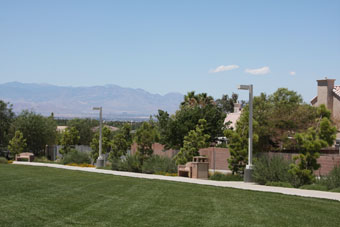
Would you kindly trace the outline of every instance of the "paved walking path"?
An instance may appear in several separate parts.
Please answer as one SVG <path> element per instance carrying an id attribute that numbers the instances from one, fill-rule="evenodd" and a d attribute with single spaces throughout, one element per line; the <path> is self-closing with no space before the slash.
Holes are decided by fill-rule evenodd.
<path id="1" fill-rule="evenodd" d="M 292 188 L 275 187 L 259 185 L 252 183 L 248 183 L 233 181 L 220 181 L 204 180 L 182 177 L 165 176 L 161 175 L 147 174 L 127 172 L 107 170 L 85 167 L 80 167 L 70 166 L 55 164 L 42 163 L 34 162 L 22 162 L 14 161 L 13 164 L 23 165 L 38 166 L 58 168 L 62 169 L 75 170 L 89 172 L 108 174 L 120 176 L 134 177 L 137 178 L 153 179 L 171 181 L 189 183 L 222 187 L 227 187 L 232 188 L 249 190 L 258 191 L 279 193 L 288 195 L 292 195 L 317 198 L 328 199 L 340 201 L 340 193 L 319 191 L 313 190 L 307 190 Z"/>

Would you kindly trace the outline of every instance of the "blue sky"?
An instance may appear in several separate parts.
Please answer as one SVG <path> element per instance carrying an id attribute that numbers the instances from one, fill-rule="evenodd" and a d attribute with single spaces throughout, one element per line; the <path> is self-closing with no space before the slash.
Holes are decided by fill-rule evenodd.
<path id="1" fill-rule="evenodd" d="M 236 91 L 239 84 L 254 84 L 255 95 L 261 92 L 271 93 L 281 86 L 299 92 L 307 102 L 316 94 L 316 80 L 326 77 L 337 79 L 336 83 L 340 85 L 340 1 L 309 1 L 259 1 L 255 0 L 243 1 L 112 1 L 59 0 L 55 1 L 1 1 L 0 3 L 0 83 L 15 81 L 35 83 L 48 83 L 57 85 L 86 86 L 110 84 L 116 84 L 124 87 L 141 88 L 153 93 L 164 94 L 170 92 L 186 93 L 188 91 L 206 92 L 218 99 L 222 94 L 240 93 L 242 98 L 246 99 L 245 91 Z"/>

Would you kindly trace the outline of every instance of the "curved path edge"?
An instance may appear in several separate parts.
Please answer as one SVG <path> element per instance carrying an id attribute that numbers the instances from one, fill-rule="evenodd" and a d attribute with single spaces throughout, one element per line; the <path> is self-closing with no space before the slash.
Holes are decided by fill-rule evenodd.
<path id="1" fill-rule="evenodd" d="M 236 181 L 218 181 L 208 180 L 196 179 L 181 177 L 167 176 L 159 175 L 128 172 L 118 171 L 99 169 L 88 167 L 79 167 L 71 166 L 56 164 L 45 163 L 31 162 L 26 162 L 14 161 L 13 164 L 20 165 L 24 165 L 45 167 L 49 167 L 62 169 L 73 170 L 88 172 L 108 174 L 119 176 L 122 176 L 138 178 L 151 179 L 171 181 L 204 185 L 233 188 L 240 189 L 257 191 L 279 193 L 287 195 L 293 195 L 297 196 L 317 198 L 335 200 L 340 201 L 340 193 L 311 190 L 298 189 L 294 188 L 275 187 L 259 185 L 254 183 L 247 183 Z"/>

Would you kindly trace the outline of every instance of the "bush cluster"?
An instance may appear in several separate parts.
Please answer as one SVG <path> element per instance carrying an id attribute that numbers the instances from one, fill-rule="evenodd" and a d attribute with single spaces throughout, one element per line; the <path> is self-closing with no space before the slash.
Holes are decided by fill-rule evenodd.
<path id="1" fill-rule="evenodd" d="M 298 187 L 302 189 L 314 190 L 329 191 L 340 192 L 340 165 L 334 167 L 330 173 L 326 176 L 321 177 L 312 184 L 304 184 L 299 177 L 297 177 L 290 172 L 289 170 L 292 162 L 286 160 L 280 156 L 276 156 L 270 157 L 267 155 L 263 155 L 256 159 L 254 167 L 254 172 L 253 176 L 255 181 L 260 184 L 269 186 L 294 187 Z"/>
<path id="2" fill-rule="evenodd" d="M 33 162 L 48 163 L 57 163 L 54 161 L 52 161 L 45 157 L 45 156 L 41 156 L 39 157 L 35 157 L 33 161 Z"/>
<path id="3" fill-rule="evenodd" d="M 90 164 L 91 162 L 91 160 L 88 153 L 82 152 L 80 152 L 76 150 L 71 150 L 70 152 L 64 155 L 61 162 L 63 163 L 61 164 L 71 164 L 69 163 L 84 164 L 82 163 Z"/>
<path id="4" fill-rule="evenodd" d="M 338 188 L 340 188 L 340 164 L 339 166 L 335 166 L 332 170 L 327 176 L 323 177 L 316 181 L 316 184 L 324 186 L 327 190 L 332 190 Z"/>
<path id="5" fill-rule="evenodd" d="M 239 175 L 227 174 L 225 174 L 217 172 L 212 175 L 210 176 L 209 177 L 210 180 L 221 181 L 243 181 L 243 177 Z"/>
<path id="6" fill-rule="evenodd" d="M 4 157 L 0 157 L 0 164 L 8 164 L 8 160 Z"/>
<path id="7" fill-rule="evenodd" d="M 254 181 L 262 185 L 266 185 L 269 182 L 280 182 L 284 182 L 292 184 L 294 187 L 296 184 L 296 180 L 293 175 L 289 172 L 291 162 L 287 161 L 282 157 L 280 156 L 276 156 L 270 157 L 267 155 L 263 155 L 261 156 L 255 160 L 254 171 L 253 178 L 254 176 Z"/>
<path id="8" fill-rule="evenodd" d="M 113 170 L 133 172 L 140 172 L 152 174 L 157 173 L 176 173 L 177 171 L 177 167 L 175 162 L 173 159 L 156 155 L 153 155 L 143 161 L 143 164 L 141 164 L 140 157 L 136 154 L 134 155 L 128 155 L 122 158 L 118 159 L 113 159 L 111 160 L 112 164 L 112 168 Z"/>
<path id="9" fill-rule="evenodd" d="M 152 155 L 152 156 L 143 162 L 142 171 L 144 173 L 149 173 L 151 174 L 163 172 L 170 173 L 177 173 L 177 166 L 174 160 L 170 158 L 157 155 Z"/>
<path id="10" fill-rule="evenodd" d="M 112 170 L 124 171 L 133 172 L 141 172 L 142 170 L 139 157 L 137 156 L 139 155 L 128 155 L 120 159 L 114 158 L 111 160 L 112 164 Z"/>

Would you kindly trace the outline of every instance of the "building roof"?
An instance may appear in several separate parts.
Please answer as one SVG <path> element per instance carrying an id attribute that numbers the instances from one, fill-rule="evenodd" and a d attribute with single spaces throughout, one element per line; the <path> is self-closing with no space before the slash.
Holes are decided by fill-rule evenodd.
<path id="1" fill-rule="evenodd" d="M 333 91 L 333 93 L 337 95 L 339 98 L 340 96 L 340 86 L 334 86 Z"/>

